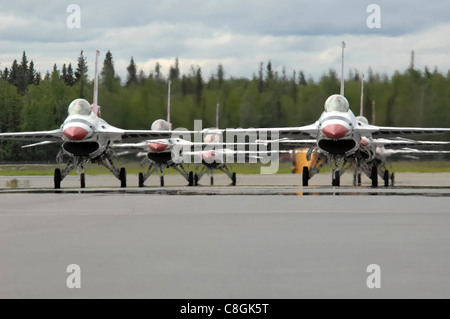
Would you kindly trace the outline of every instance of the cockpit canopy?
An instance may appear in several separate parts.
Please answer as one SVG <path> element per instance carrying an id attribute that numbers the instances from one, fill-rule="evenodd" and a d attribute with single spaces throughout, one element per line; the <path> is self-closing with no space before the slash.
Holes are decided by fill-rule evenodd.
<path id="1" fill-rule="evenodd" d="M 162 119 L 158 119 L 153 122 L 151 126 L 151 130 L 158 131 L 170 131 L 170 126 L 168 122 Z"/>
<path id="2" fill-rule="evenodd" d="M 204 138 L 204 143 L 221 143 L 222 138 L 222 134 L 220 133 L 208 133 L 210 134 L 206 134 Z"/>
<path id="3" fill-rule="evenodd" d="M 344 96 L 337 94 L 330 96 L 326 101 L 324 106 L 325 112 L 331 112 L 335 111 L 340 112 L 348 112 L 349 108 L 349 104 L 347 100 Z"/>
<path id="4" fill-rule="evenodd" d="M 82 99 L 77 99 L 73 101 L 72 101 L 68 108 L 68 114 L 71 115 L 89 115 L 91 112 L 91 106 L 86 100 Z"/>

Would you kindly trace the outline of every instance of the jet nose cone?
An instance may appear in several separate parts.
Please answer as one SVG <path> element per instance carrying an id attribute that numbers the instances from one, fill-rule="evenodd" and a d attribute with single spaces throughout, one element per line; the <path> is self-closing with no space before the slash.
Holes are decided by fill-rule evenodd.
<path id="1" fill-rule="evenodd" d="M 328 124 L 322 129 L 322 133 L 327 137 L 333 139 L 339 139 L 345 136 L 349 131 L 346 127 L 340 124 Z"/>
<path id="2" fill-rule="evenodd" d="M 81 127 L 75 126 L 71 126 L 63 130 L 63 135 L 70 140 L 81 140 L 85 138 L 89 133 L 87 130 Z"/>
<path id="3" fill-rule="evenodd" d="M 163 143 L 151 142 L 148 145 L 149 149 L 153 152 L 161 152 L 167 149 L 168 145 Z"/>
<path id="4" fill-rule="evenodd" d="M 211 161 L 215 159 L 215 153 L 212 151 L 204 151 L 206 152 L 202 152 L 202 158 L 203 160 L 207 160 Z"/>

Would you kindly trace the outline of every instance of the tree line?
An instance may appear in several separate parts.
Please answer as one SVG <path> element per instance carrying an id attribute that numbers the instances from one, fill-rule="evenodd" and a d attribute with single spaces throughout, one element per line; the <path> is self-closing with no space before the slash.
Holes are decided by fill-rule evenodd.
<path id="1" fill-rule="evenodd" d="M 126 129 L 149 129 L 155 119 L 167 117 L 167 97 L 169 80 L 171 85 L 171 120 L 173 128 L 182 127 L 193 130 L 194 119 L 202 119 L 204 128 L 215 126 L 216 103 L 220 103 L 219 116 L 221 128 L 234 127 L 275 127 L 308 125 L 317 120 L 323 110 L 323 105 L 328 95 L 339 93 L 340 79 L 335 70 L 330 69 L 315 81 L 312 77 L 306 78 L 304 71 L 294 71 L 288 75 L 283 67 L 282 72 L 274 71 L 270 61 L 259 64 L 259 68 L 250 79 L 227 76 L 223 66 L 219 64 L 215 73 L 205 78 L 200 67 L 194 64 L 186 74 L 181 74 L 178 57 L 165 75 L 160 64 L 156 63 L 149 75 L 140 72 L 132 57 L 127 68 L 127 77 L 123 84 L 115 71 L 113 55 L 109 50 L 105 56 L 99 77 L 99 103 L 102 107 L 102 116 L 109 124 Z M 93 81 L 87 77 L 88 65 L 82 50 L 75 66 L 63 64 L 60 68 L 55 64 L 51 72 L 47 71 L 44 76 L 35 70 L 33 61 L 29 61 L 24 51 L 20 62 L 14 60 L 11 67 L 0 71 L 0 132 L 8 132 L 48 130 L 58 128 L 67 116 L 67 108 L 71 101 L 77 98 L 85 98 L 92 103 Z M 414 67 L 413 54 L 408 68 L 390 75 L 376 73 L 370 68 L 366 71 L 365 77 L 363 107 L 365 116 L 377 125 L 400 126 L 450 127 L 450 71 L 444 75 L 436 67 L 432 72 L 427 66 L 422 71 Z M 20 147 L 23 143 L 2 141 L 0 147 L 0 161 L 54 161 L 59 146 L 41 146 L 24 150 Z M 358 116 L 360 107 L 361 73 L 352 68 L 345 78 L 345 93 L 353 112 Z"/>

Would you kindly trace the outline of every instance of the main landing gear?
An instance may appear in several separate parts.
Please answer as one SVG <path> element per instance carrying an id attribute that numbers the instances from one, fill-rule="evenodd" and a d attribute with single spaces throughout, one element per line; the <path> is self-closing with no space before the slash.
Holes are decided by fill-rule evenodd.
<path id="1" fill-rule="evenodd" d="M 149 166 L 148 170 L 145 174 L 141 172 L 138 176 L 138 187 L 144 187 L 144 182 L 154 173 L 160 172 L 160 187 L 164 187 L 165 183 L 164 178 L 164 171 L 169 165 L 154 163 L 152 162 Z M 195 182 L 194 174 L 192 171 L 188 172 L 185 170 L 182 164 L 178 164 L 178 168 L 176 164 L 171 166 L 184 177 L 187 181 L 189 186 L 193 186 Z"/>
<path id="2" fill-rule="evenodd" d="M 116 169 L 109 155 L 104 154 L 99 157 L 93 160 L 87 157 L 70 157 L 66 165 L 62 171 L 58 167 L 54 172 L 54 189 L 60 189 L 62 180 L 74 169 L 78 172 L 80 172 L 80 188 L 84 188 L 86 187 L 84 167 L 90 161 L 95 162 L 104 166 L 117 178 L 120 180 L 120 187 L 124 188 L 127 186 L 126 179 L 126 171 L 124 167 L 120 168 L 120 170 Z"/>

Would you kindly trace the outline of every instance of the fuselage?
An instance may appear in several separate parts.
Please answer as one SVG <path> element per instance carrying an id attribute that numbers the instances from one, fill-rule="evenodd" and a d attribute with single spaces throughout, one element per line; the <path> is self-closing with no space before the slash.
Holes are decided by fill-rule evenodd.
<path id="1" fill-rule="evenodd" d="M 95 158 L 101 155 L 106 149 L 110 145 L 117 139 L 117 134 L 112 133 L 108 134 L 101 134 L 106 131 L 113 132 L 118 129 L 111 126 L 98 116 L 91 110 L 91 106 L 86 100 L 78 99 L 72 102 L 69 106 L 69 114 L 60 128 L 62 135 L 63 142 L 62 147 L 63 151 L 70 156 L 78 156 Z"/>
<path id="2" fill-rule="evenodd" d="M 348 101 L 342 95 L 331 95 L 325 103 L 325 110 L 320 117 L 316 124 L 318 128 L 317 141 L 317 146 L 322 153 L 333 156 L 337 155 L 344 156 L 348 156 L 354 153 L 359 149 L 361 141 L 361 135 L 356 128 L 361 124 L 349 108 Z"/>

